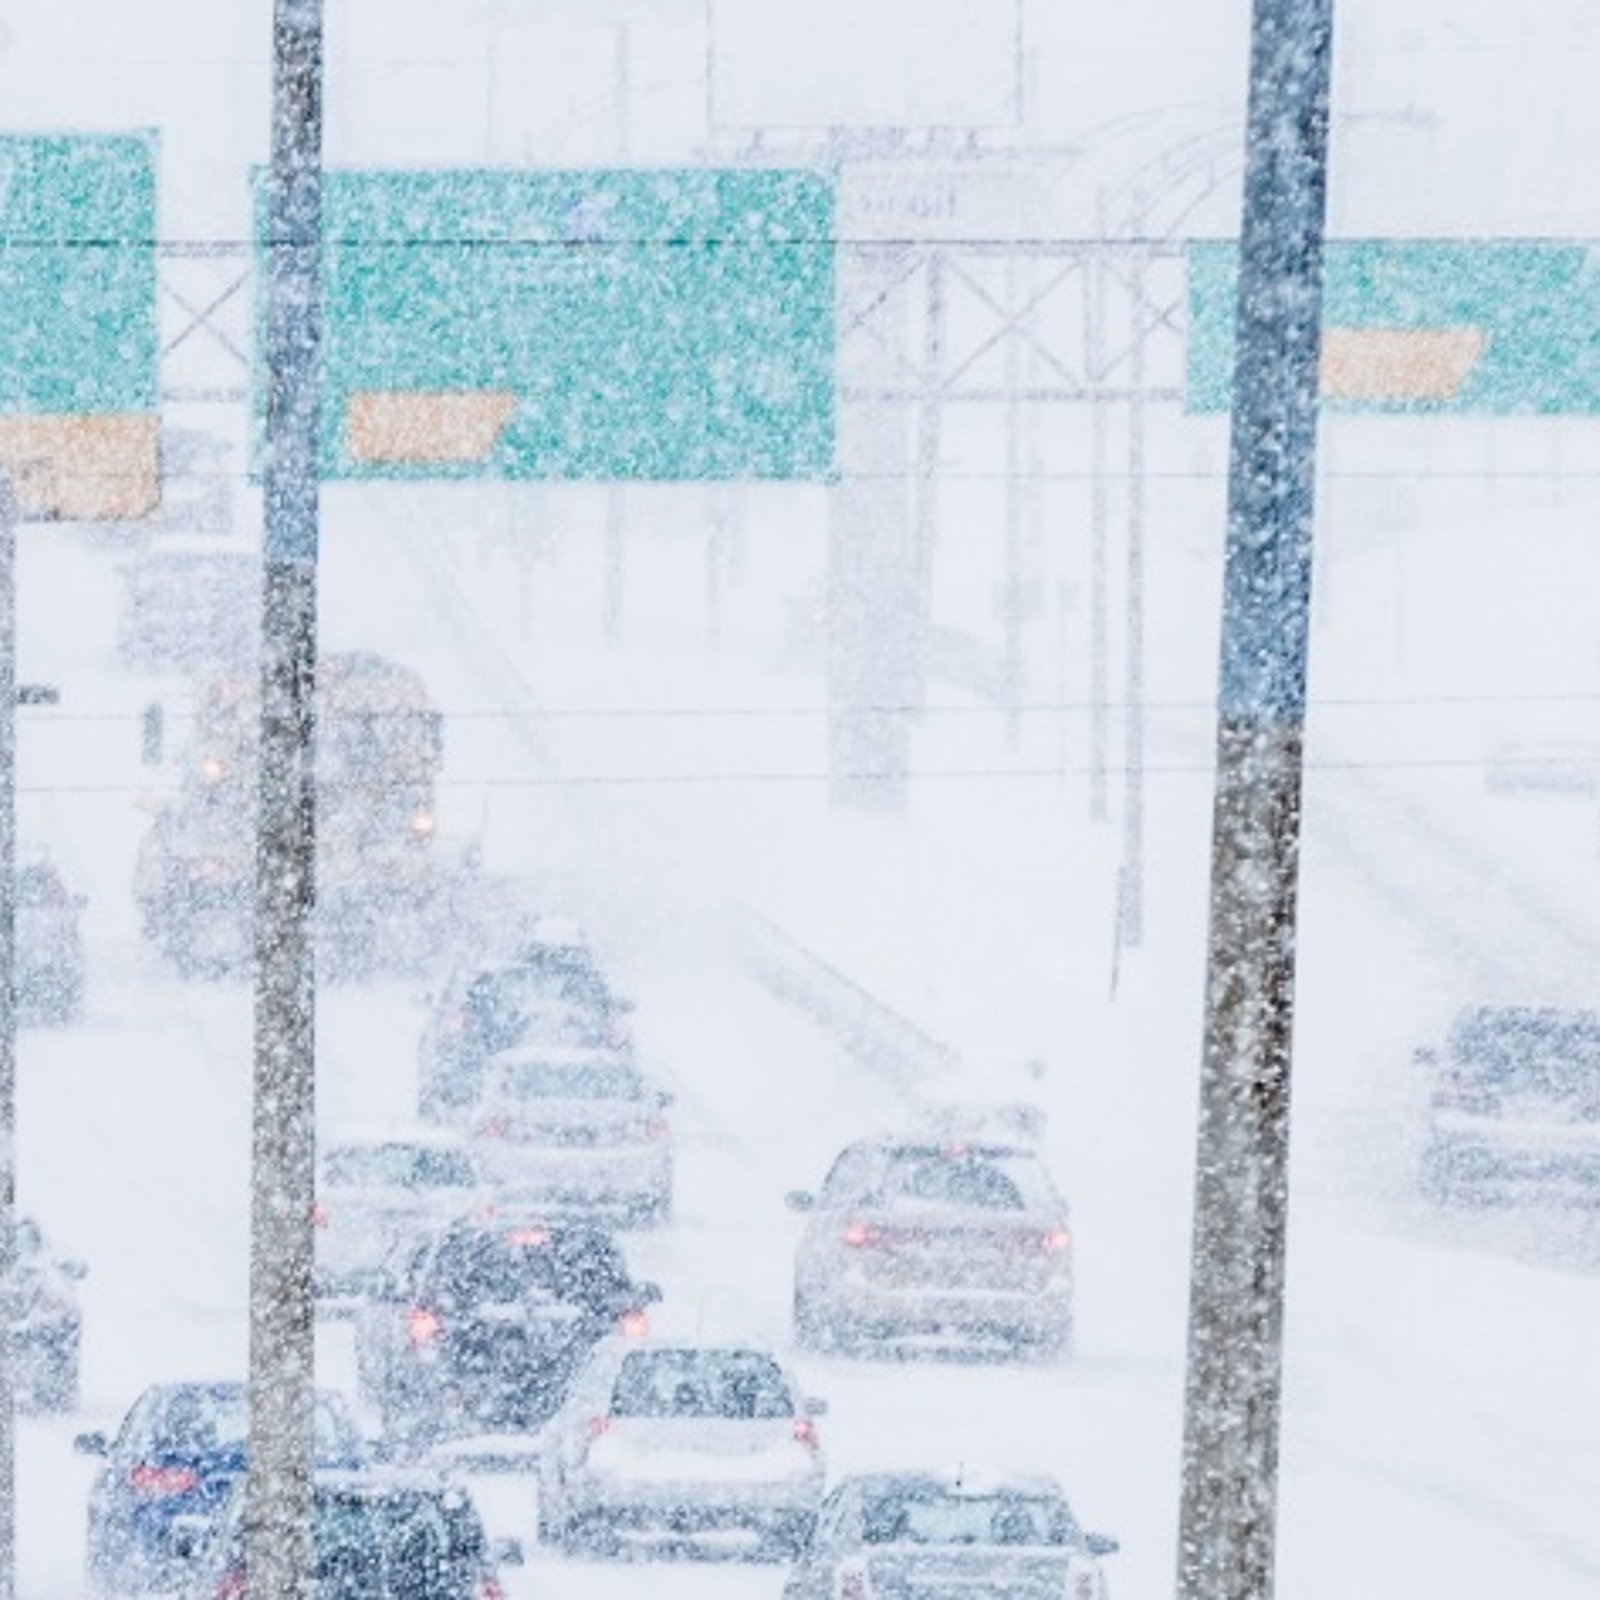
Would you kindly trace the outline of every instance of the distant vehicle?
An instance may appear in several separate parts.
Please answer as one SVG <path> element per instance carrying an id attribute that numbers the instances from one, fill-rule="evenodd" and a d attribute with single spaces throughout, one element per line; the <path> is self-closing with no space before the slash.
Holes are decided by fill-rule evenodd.
<path id="1" fill-rule="evenodd" d="M 381 1135 L 359 1140 L 337 1140 L 321 1145 L 314 1221 L 316 1225 L 316 1287 L 319 1295 L 330 1298 L 365 1294 L 377 1285 L 385 1268 L 399 1252 L 413 1249 L 467 1208 L 481 1179 L 471 1154 L 445 1134 Z"/>
<path id="2" fill-rule="evenodd" d="M 671 1129 L 665 1114 L 672 1097 L 647 1083 L 627 1048 L 537 1047 L 512 1050 L 491 1058 L 473 1132 L 480 1166 L 503 1188 L 561 1214 L 575 1213 L 623 1224 L 660 1224 L 670 1217 L 672 1189 Z"/>
<path id="3" fill-rule="evenodd" d="M 75 1410 L 78 1398 L 81 1313 L 74 1286 L 88 1274 L 83 1263 L 53 1257 L 38 1224 L 30 1218 L 21 1218 L 14 1226 L 14 1261 L 12 1283 L 7 1299 L 10 1328 L 9 1345 L 14 1391 L 20 1408 L 57 1413 Z"/>
<path id="4" fill-rule="evenodd" d="M 808 1545 L 822 1493 L 824 1465 L 815 1419 L 827 1408 L 807 1396 L 773 1356 L 760 1350 L 663 1344 L 632 1347 L 614 1340 L 601 1349 L 545 1432 L 539 1471 L 539 1526 L 542 1540 L 596 1555 L 648 1552 L 667 1557 L 730 1554 L 790 1560 Z"/>
<path id="5" fill-rule="evenodd" d="M 79 914 L 87 903 L 83 896 L 70 893 L 57 868 L 45 858 L 20 863 L 16 869 L 15 918 L 16 973 L 15 982 L 19 1020 L 61 1024 L 72 1021 L 81 1010 L 85 976 Z"/>
<path id="6" fill-rule="evenodd" d="M 1118 1550 L 1115 1538 L 1082 1531 L 1057 1483 L 1047 1478 L 984 1479 L 917 1473 L 887 1473 L 843 1479 L 823 1502 L 814 1537 L 785 1584 L 782 1600 L 893 1600 L 936 1595 L 945 1600 L 1106 1600 L 1107 1584 L 1098 1559 Z"/>
<path id="7" fill-rule="evenodd" d="M 321 1471 L 313 1479 L 314 1600 L 504 1600 L 497 1565 L 521 1565 L 521 1546 L 512 1540 L 489 1542 L 468 1490 L 431 1473 L 383 1468 L 354 1471 Z M 181 1592 L 186 1600 L 233 1600 L 248 1594 L 248 1547 L 243 1524 L 244 1496 L 237 1488 L 214 1522 L 179 1525 L 170 1539 L 180 1554 L 187 1554 L 188 1580 Z"/>
<path id="8" fill-rule="evenodd" d="M 435 848 L 435 782 L 442 763 L 442 721 L 417 673 L 366 651 L 324 655 L 318 665 L 315 712 L 317 727 L 317 934 L 327 970 L 354 975 L 386 967 L 409 969 L 426 956 L 440 884 Z M 199 698 L 179 796 L 158 815 L 141 851 L 134 886 L 149 934 L 183 971 L 236 971 L 251 952 L 260 706 L 254 674 L 235 672 L 213 679 Z"/>
<path id="9" fill-rule="evenodd" d="M 184 1556 L 171 1545 L 172 1530 L 179 1519 L 213 1516 L 246 1469 L 249 1410 L 245 1384 L 234 1382 L 166 1384 L 147 1389 L 132 1406 L 113 1442 L 100 1433 L 80 1434 L 74 1444 L 79 1453 L 104 1458 L 89 1500 L 87 1566 L 92 1585 L 100 1592 L 120 1594 L 170 1588 L 183 1577 Z M 337 1396 L 318 1392 L 314 1414 L 316 1459 L 320 1465 L 353 1468 L 364 1464 L 364 1448 L 351 1417 Z"/>
<path id="10" fill-rule="evenodd" d="M 794 1296 L 794 1337 L 803 1348 L 858 1354 L 897 1354 L 914 1344 L 1051 1358 L 1071 1354 L 1074 1321 L 1072 1243 L 1066 1204 L 1056 1192 L 1036 1152 L 1020 1145 L 866 1141 L 849 1146 L 834 1163 L 819 1194 L 796 1192 L 787 1197 L 791 1208 L 811 1215 L 797 1253 Z"/>
<path id="11" fill-rule="evenodd" d="M 1600 1014 L 1586 1010 L 1476 1005 L 1462 1010 L 1455 1018 L 1441 1049 L 1418 1050 L 1417 1061 L 1430 1073 L 1430 1100 L 1421 1172 L 1422 1193 L 1437 1203 L 1451 1205 L 1507 1203 L 1521 1198 L 1600 1206 Z"/>
<path id="12" fill-rule="evenodd" d="M 661 1297 L 656 1285 L 635 1282 L 610 1235 L 592 1228 L 498 1217 L 457 1222 L 419 1249 L 403 1270 L 357 1312 L 357 1361 L 362 1392 L 380 1411 L 385 1435 L 400 1445 L 431 1444 L 454 1437 L 533 1429 L 551 1415 L 594 1346 L 617 1331 L 642 1335 L 648 1327 L 644 1307 Z"/>
<path id="13" fill-rule="evenodd" d="M 495 1054 L 524 1045 L 623 1047 L 629 1039 L 625 1018 L 632 1006 L 614 994 L 588 945 L 526 941 L 493 960 L 469 964 L 454 974 L 439 993 L 421 1043 L 419 1110 L 429 1120 L 442 1120 L 472 1107 L 478 1096 L 486 1064 Z"/>

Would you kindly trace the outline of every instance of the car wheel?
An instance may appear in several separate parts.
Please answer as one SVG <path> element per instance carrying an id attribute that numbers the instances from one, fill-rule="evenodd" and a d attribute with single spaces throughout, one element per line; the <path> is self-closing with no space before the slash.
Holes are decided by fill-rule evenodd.
<path id="1" fill-rule="evenodd" d="M 1055 1327 L 1033 1341 L 1033 1353 L 1039 1362 L 1049 1364 L 1071 1362 L 1075 1353 L 1075 1325 L 1073 1317 L 1069 1313 Z"/>
<path id="2" fill-rule="evenodd" d="M 611 1518 L 601 1513 L 589 1512 L 569 1522 L 565 1540 L 566 1547 L 575 1553 L 603 1559 L 615 1559 L 621 1552 L 621 1543 L 616 1526 Z"/>
<path id="3" fill-rule="evenodd" d="M 830 1319 L 823 1316 L 809 1295 L 797 1287 L 794 1294 L 793 1313 L 793 1327 L 795 1343 L 799 1348 L 824 1354 L 837 1349 L 840 1343 L 836 1324 Z"/>

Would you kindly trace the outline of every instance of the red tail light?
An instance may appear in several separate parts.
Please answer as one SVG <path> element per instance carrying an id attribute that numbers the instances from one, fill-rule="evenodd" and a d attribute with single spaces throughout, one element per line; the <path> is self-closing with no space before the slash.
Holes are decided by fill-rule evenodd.
<path id="1" fill-rule="evenodd" d="M 407 1315 L 407 1341 L 415 1348 L 425 1347 L 436 1343 L 442 1331 L 442 1320 L 436 1312 L 427 1307 L 413 1307 Z"/>
<path id="2" fill-rule="evenodd" d="M 670 1125 L 666 1120 L 657 1118 L 647 1121 L 644 1126 L 644 1131 L 647 1138 L 654 1139 L 659 1139 L 668 1137 L 670 1133 Z"/>
<path id="3" fill-rule="evenodd" d="M 861 1574 L 852 1572 L 840 1575 L 839 1600 L 868 1600 L 868 1593 L 865 1576 Z"/>
<path id="4" fill-rule="evenodd" d="M 634 1307 L 623 1313 L 619 1319 L 620 1330 L 625 1338 L 645 1338 L 649 1332 L 649 1321 L 645 1311 Z"/>
<path id="5" fill-rule="evenodd" d="M 319 1201 L 313 1203 L 311 1210 L 311 1220 L 314 1227 L 324 1227 L 328 1226 L 329 1216 L 326 1206 Z"/>
<path id="6" fill-rule="evenodd" d="M 590 1418 L 588 1423 L 587 1432 L 590 1439 L 596 1439 L 607 1433 L 612 1425 L 612 1419 L 605 1415 L 598 1415 Z"/>
<path id="7" fill-rule="evenodd" d="M 867 1248 L 880 1244 L 882 1237 L 881 1231 L 867 1223 L 854 1219 L 847 1226 L 842 1235 L 843 1243 L 854 1248 Z"/>
<path id="8" fill-rule="evenodd" d="M 237 1568 L 229 1568 L 220 1578 L 214 1591 L 213 1600 L 245 1600 L 246 1590 L 245 1574 Z"/>
<path id="9" fill-rule="evenodd" d="M 166 1467 L 141 1463 L 130 1470 L 128 1480 L 130 1487 L 141 1493 L 156 1496 L 171 1496 L 192 1493 L 198 1486 L 198 1475 L 194 1470 L 184 1467 Z"/>
<path id="10" fill-rule="evenodd" d="M 818 1450 L 820 1443 L 817 1430 L 811 1418 L 802 1416 L 793 1419 L 792 1430 L 794 1439 L 813 1451 Z"/>
<path id="11" fill-rule="evenodd" d="M 506 1118 L 497 1116 L 486 1118 L 480 1123 L 479 1130 L 480 1135 L 491 1138 L 505 1138 L 510 1130 L 510 1124 Z"/>
<path id="12" fill-rule="evenodd" d="M 463 1011 L 456 1011 L 444 1019 L 441 1025 L 441 1032 L 452 1035 L 460 1035 L 466 1031 L 467 1023 L 467 1014 Z"/>
<path id="13" fill-rule="evenodd" d="M 478 1592 L 478 1600 L 504 1600 L 504 1590 L 496 1578 L 492 1577 L 486 1577 L 480 1581 Z"/>
<path id="14" fill-rule="evenodd" d="M 542 1227 L 530 1226 L 511 1229 L 508 1235 L 509 1242 L 515 1246 L 523 1248 L 540 1248 L 549 1243 L 549 1231 Z"/>
<path id="15" fill-rule="evenodd" d="M 1065 1227 L 1056 1227 L 1044 1234 L 1040 1242 L 1043 1250 L 1050 1254 L 1063 1254 L 1071 1248 L 1071 1232 Z"/>
<path id="16" fill-rule="evenodd" d="M 1096 1576 L 1090 1572 L 1080 1572 L 1074 1576 L 1072 1583 L 1072 1600 L 1100 1600 L 1101 1588 Z"/>

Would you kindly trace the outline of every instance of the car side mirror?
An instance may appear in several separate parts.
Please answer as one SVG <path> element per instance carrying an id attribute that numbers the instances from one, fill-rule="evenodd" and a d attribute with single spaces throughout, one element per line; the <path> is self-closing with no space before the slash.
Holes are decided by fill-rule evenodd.
<path id="1" fill-rule="evenodd" d="M 77 1434 L 73 1441 L 73 1451 L 81 1456 L 106 1457 L 109 1453 L 109 1444 L 106 1436 L 103 1432 L 94 1431 Z"/>
<path id="2" fill-rule="evenodd" d="M 802 1410 L 804 1415 L 808 1417 L 820 1417 L 828 1414 L 828 1402 L 824 1398 L 812 1396 L 802 1399 Z"/>
<path id="3" fill-rule="evenodd" d="M 652 1281 L 644 1281 L 633 1286 L 632 1298 L 637 1305 L 647 1305 L 659 1303 L 663 1298 L 663 1292 L 660 1285 Z"/>
<path id="4" fill-rule="evenodd" d="M 1084 1547 L 1090 1555 L 1098 1558 L 1116 1553 L 1120 1548 L 1119 1540 L 1112 1536 L 1100 1533 L 1087 1533 L 1084 1538 Z"/>
<path id="5" fill-rule="evenodd" d="M 88 1275 L 88 1268 L 85 1262 L 74 1260 L 65 1260 L 58 1263 L 58 1269 L 64 1277 L 73 1282 L 82 1282 Z"/>
<path id="6" fill-rule="evenodd" d="M 525 1553 L 521 1539 L 509 1538 L 495 1538 L 490 1544 L 490 1554 L 495 1563 L 500 1566 L 519 1567 L 525 1565 Z"/>
<path id="7" fill-rule="evenodd" d="M 1433 1067 L 1437 1065 L 1439 1060 L 1439 1053 L 1436 1049 L 1424 1047 L 1416 1049 L 1413 1053 L 1413 1062 L 1420 1067 Z"/>
<path id="8" fill-rule="evenodd" d="M 655 1096 L 655 1102 L 659 1109 L 665 1109 L 673 1105 L 676 1099 L 675 1095 L 669 1091 L 662 1090 L 657 1092 Z"/>
<path id="9" fill-rule="evenodd" d="M 785 1204 L 790 1210 L 798 1212 L 810 1212 L 816 1208 L 817 1197 L 811 1191 L 796 1190 L 788 1193 L 785 1197 Z"/>

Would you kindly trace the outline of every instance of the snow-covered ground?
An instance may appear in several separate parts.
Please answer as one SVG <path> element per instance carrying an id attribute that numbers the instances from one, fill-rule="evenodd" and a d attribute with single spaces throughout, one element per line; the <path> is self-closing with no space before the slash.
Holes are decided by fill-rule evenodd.
<path id="1" fill-rule="evenodd" d="M 1050 1110 L 1046 1146 L 1075 1212 L 1082 1354 L 1067 1370 L 799 1361 L 806 1382 L 833 1402 L 823 1430 L 830 1470 L 979 1461 L 1059 1472 L 1087 1524 L 1119 1535 L 1115 1600 L 1171 1592 L 1207 863 L 1224 424 L 1156 412 L 1148 445 L 1149 754 L 1143 942 L 1114 949 L 1115 874 L 1123 851 L 1121 714 L 1113 713 L 1108 819 L 1091 817 L 1085 423 L 1040 421 L 1026 550 L 1041 603 L 1024 630 L 1025 705 L 1017 726 L 959 683 L 935 682 L 913 741 L 920 774 L 906 816 L 857 816 L 826 802 L 826 490 L 745 488 L 727 544 L 711 542 L 703 490 L 630 489 L 615 620 L 609 631 L 604 490 L 336 485 L 325 494 L 323 645 L 376 648 L 419 667 L 447 721 L 441 835 L 581 911 L 637 1004 L 640 1047 L 677 1092 L 680 1203 L 671 1229 L 634 1247 L 637 1269 L 664 1284 L 663 1329 L 786 1343 L 794 1220 L 780 1204 L 850 1138 L 947 1099 L 1034 1097 Z M 1595 742 L 1597 449 L 1586 420 L 1332 418 L 1326 426 L 1304 859 L 1280 1591 L 1286 1598 L 1592 1596 L 1600 1579 L 1600 1380 L 1590 1355 L 1600 1318 L 1600 1222 L 1539 1210 L 1441 1220 L 1413 1192 L 1421 1085 L 1410 1056 L 1467 999 L 1589 1001 L 1600 947 L 1600 861 L 1593 798 L 1492 793 L 1483 762 L 1510 742 Z M 115 661 L 117 536 L 36 527 L 23 530 L 21 676 L 60 683 L 62 705 L 22 714 L 19 825 L 87 894 L 88 1010 L 74 1028 L 26 1032 L 20 1055 L 20 1192 L 65 1252 L 86 1258 L 83 1414 L 20 1425 L 21 1593 L 33 1600 L 79 1595 L 88 1462 L 69 1453 L 73 1432 L 113 1421 L 147 1382 L 243 1370 L 250 1015 L 244 986 L 178 982 L 140 940 L 129 884 L 149 805 L 171 775 L 138 762 L 142 707 L 182 704 L 182 684 L 125 674 Z M 330 0 L 329 158 L 349 163 L 690 161 L 740 135 L 708 124 L 704 7 L 681 0 L 606 6 L 632 56 L 576 2 L 533 21 L 503 0 Z M 1341 233 L 1562 235 L 1593 227 L 1596 17 L 1578 0 L 1514 12 L 1490 0 L 1403 7 L 1342 6 L 1333 220 Z M 243 166 L 265 152 L 266 5 L 69 0 L 0 17 L 0 99 L 17 127 L 161 127 L 164 230 L 191 239 L 244 228 Z M 1087 233 L 1097 185 L 1125 183 L 1152 153 L 1237 123 L 1245 6 L 1153 0 L 1111 8 L 1027 3 L 1026 141 L 1078 147 L 1062 209 Z M 326 988 L 318 1015 L 321 1111 L 327 1126 L 410 1112 L 425 982 Z M 1004 574 L 986 423 L 951 412 L 943 509 L 935 620 L 1000 648 L 992 597 Z M 758 981 L 747 939 L 757 917 L 942 1049 L 911 1070 L 800 1014 Z M 773 1570 L 619 1568 L 538 1558 L 510 1587 L 526 1596 L 777 1595 Z M 760 100 L 759 0 L 732 0 L 723 111 Z M 495 1531 L 532 1539 L 532 1491 L 513 1479 L 478 1485 Z M 1221 145 L 1190 227 L 1229 228 L 1236 170 Z M 841 45 L 842 100 L 918 90 Z M 326 1382 L 352 1384 L 348 1326 L 329 1323 L 319 1346 Z M 1005 95 L 995 77 L 944 88 Z"/>

